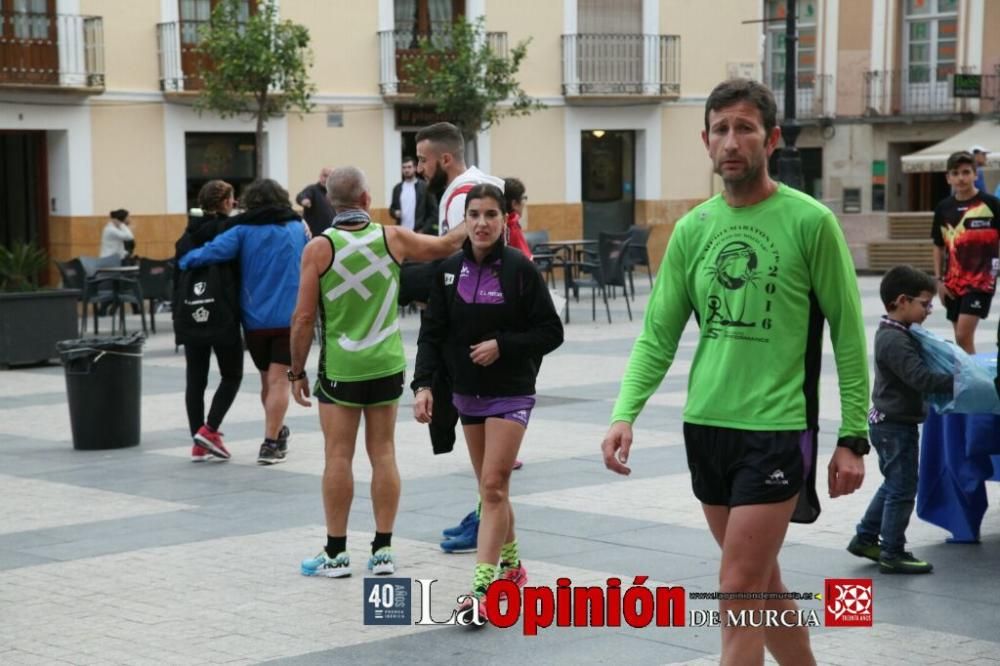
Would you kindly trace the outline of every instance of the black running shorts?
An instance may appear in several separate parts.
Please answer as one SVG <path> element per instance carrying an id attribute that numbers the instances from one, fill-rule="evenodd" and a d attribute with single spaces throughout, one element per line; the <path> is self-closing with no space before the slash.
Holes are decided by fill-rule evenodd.
<path id="1" fill-rule="evenodd" d="M 796 495 L 802 489 L 804 481 L 803 443 L 804 431 L 750 431 L 692 424 L 685 422 L 683 428 L 688 464 L 692 477 L 692 485 L 695 496 L 703 503 L 709 505 L 734 506 L 782 502 Z"/>
<path id="2" fill-rule="evenodd" d="M 247 331 L 245 335 L 247 348 L 255 366 L 260 372 L 267 372 L 269 367 L 272 363 L 287 366 L 291 365 L 290 344 L 290 328 L 285 328 Z"/>
<path id="3" fill-rule="evenodd" d="M 970 292 L 954 299 L 945 297 L 946 315 L 947 320 L 957 322 L 959 315 L 964 314 L 977 316 L 981 319 L 986 319 L 988 315 L 993 295 L 981 292 Z"/>
<path id="4" fill-rule="evenodd" d="M 401 372 L 380 378 L 352 382 L 331 380 L 320 374 L 314 388 L 314 394 L 319 402 L 327 404 L 334 404 L 350 407 L 362 407 L 388 405 L 396 403 L 402 394 L 405 383 L 405 372 Z"/>

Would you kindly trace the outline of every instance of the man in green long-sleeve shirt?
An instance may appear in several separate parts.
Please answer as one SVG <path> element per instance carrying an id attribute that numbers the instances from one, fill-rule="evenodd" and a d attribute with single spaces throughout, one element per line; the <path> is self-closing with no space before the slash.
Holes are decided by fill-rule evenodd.
<path id="1" fill-rule="evenodd" d="M 836 449 L 828 467 L 830 497 L 849 494 L 862 485 L 867 444 L 868 368 L 860 301 L 853 265 L 839 223 L 828 209 L 810 197 L 771 180 L 766 165 L 780 138 L 773 95 L 761 83 L 734 79 L 718 85 L 706 102 L 704 141 L 715 170 L 723 180 L 725 191 L 692 210 L 675 225 L 649 304 L 642 333 L 636 340 L 602 449 L 607 468 L 627 475 L 633 422 L 672 364 L 683 328 L 694 313 L 701 333 L 691 370 L 684 416 L 684 435 L 694 494 L 701 501 L 710 530 L 722 549 L 720 592 L 785 592 L 777 559 L 790 519 L 812 522 L 819 513 L 815 490 L 818 397 L 823 321 L 829 321 L 839 380 L 843 420 Z M 779 663 L 813 664 L 807 628 L 728 627 L 722 629 L 722 664 L 762 663 L 765 645 Z M 721 616 L 746 610 L 755 616 L 766 610 L 794 610 L 793 600 L 722 600 Z"/>

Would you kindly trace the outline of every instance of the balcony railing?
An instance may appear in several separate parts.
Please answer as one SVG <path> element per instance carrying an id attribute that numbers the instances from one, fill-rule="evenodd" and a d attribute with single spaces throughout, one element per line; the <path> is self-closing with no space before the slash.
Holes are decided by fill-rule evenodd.
<path id="1" fill-rule="evenodd" d="M 0 12 L 0 85 L 8 85 L 73 89 L 104 89 L 104 57 L 103 26 L 101 17 L 74 15 L 57 15 L 38 13 Z"/>
<path id="2" fill-rule="evenodd" d="M 596 96 L 639 96 L 672 97 L 680 95 L 680 37 L 675 35 L 607 34 L 571 34 L 562 36 L 563 94 L 569 97 Z"/>
<path id="3" fill-rule="evenodd" d="M 929 72 L 922 68 L 912 68 L 908 70 L 874 71 L 864 72 L 864 102 L 865 116 L 941 116 L 968 113 L 992 113 L 996 108 L 995 76 L 983 75 L 982 92 L 979 97 L 953 97 L 952 75 L 941 75 L 942 80 L 934 80 L 936 72 Z"/>
<path id="4" fill-rule="evenodd" d="M 406 74 L 405 64 L 417 56 L 421 37 L 428 37 L 437 45 L 447 44 L 448 22 L 432 22 L 430 34 L 420 35 L 410 22 L 394 30 L 378 31 L 380 59 L 380 91 L 382 95 L 391 96 L 402 94 L 411 94 L 415 91 Z M 502 57 L 506 57 L 508 53 L 507 32 L 486 32 L 485 37 L 486 43 L 491 50 Z"/>
<path id="5" fill-rule="evenodd" d="M 795 114 L 797 119 L 815 119 L 834 115 L 833 110 L 825 108 L 828 100 L 835 99 L 835 89 L 833 85 L 833 75 L 820 75 L 809 73 L 797 75 L 796 98 L 796 107 Z M 777 104 L 778 118 L 784 119 L 785 79 L 784 74 L 777 74 L 769 77 L 769 82 Z"/>

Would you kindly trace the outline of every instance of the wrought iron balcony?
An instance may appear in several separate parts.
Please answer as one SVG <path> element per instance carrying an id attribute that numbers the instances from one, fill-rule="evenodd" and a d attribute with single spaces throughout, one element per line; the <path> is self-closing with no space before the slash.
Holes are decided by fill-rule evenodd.
<path id="1" fill-rule="evenodd" d="M 680 96 L 680 37 L 675 35 L 635 34 L 570 34 L 562 36 L 563 94 L 568 97 L 609 96 L 630 96 L 666 98 Z"/>
<path id="2" fill-rule="evenodd" d="M 827 110 L 826 106 L 829 100 L 835 100 L 834 76 L 827 74 L 801 73 L 796 75 L 797 80 L 796 93 L 796 106 L 795 115 L 797 119 L 812 120 L 834 115 L 834 109 Z M 775 74 L 769 77 L 769 84 L 773 92 L 777 104 L 778 118 L 784 119 L 785 79 L 784 74 Z"/>
<path id="3" fill-rule="evenodd" d="M 954 97 L 952 85 L 952 73 L 930 71 L 925 67 L 912 67 L 906 70 L 864 71 L 864 115 L 869 116 L 898 117 L 929 116 L 935 117 L 962 114 L 992 113 L 999 110 L 996 104 L 996 75 L 983 75 L 981 93 L 976 97 Z"/>
<path id="4" fill-rule="evenodd" d="M 0 12 L 0 86 L 60 89 L 99 93 L 105 86 L 103 28 L 102 17 L 76 15 L 14 12 Z"/>
<path id="5" fill-rule="evenodd" d="M 418 55 L 421 38 L 428 38 L 436 44 L 446 43 L 450 22 L 437 21 L 431 23 L 429 34 L 418 32 L 412 22 L 400 23 L 395 30 L 378 31 L 378 38 L 380 58 L 380 77 L 379 84 L 381 95 L 388 96 L 407 95 L 415 92 L 406 74 L 406 64 Z M 508 53 L 507 32 L 487 32 L 485 35 L 486 43 L 493 52 L 505 58 Z"/>

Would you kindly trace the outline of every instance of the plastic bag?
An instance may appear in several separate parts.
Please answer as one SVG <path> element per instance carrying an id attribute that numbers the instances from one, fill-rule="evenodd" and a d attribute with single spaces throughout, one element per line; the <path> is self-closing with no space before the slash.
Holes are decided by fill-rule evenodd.
<path id="1" fill-rule="evenodd" d="M 991 413 L 1000 414 L 1000 401 L 994 383 L 997 372 L 996 356 L 989 354 L 970 355 L 953 343 L 940 337 L 918 325 L 910 326 L 910 332 L 919 343 L 922 357 L 932 370 L 939 373 L 955 375 L 954 395 L 928 395 L 927 400 L 938 413 Z"/>

